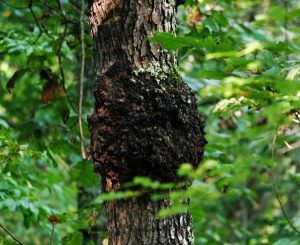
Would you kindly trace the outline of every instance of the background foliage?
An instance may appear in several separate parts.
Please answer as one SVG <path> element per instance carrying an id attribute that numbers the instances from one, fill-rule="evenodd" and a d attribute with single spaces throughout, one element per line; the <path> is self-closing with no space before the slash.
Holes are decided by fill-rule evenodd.
<path id="1" fill-rule="evenodd" d="M 190 0 L 178 8 L 178 32 L 176 36 L 159 32 L 150 41 L 158 42 L 167 49 L 179 51 L 181 76 L 197 94 L 199 108 L 206 120 L 207 146 L 204 160 L 197 170 L 193 170 L 189 164 L 183 164 L 178 174 L 195 178 L 193 183 L 185 192 L 173 191 L 171 195 L 175 205 L 170 209 L 161 211 L 159 215 L 164 216 L 184 211 L 188 208 L 181 203 L 183 197 L 191 197 L 189 210 L 193 213 L 196 244 L 299 244 L 300 219 L 299 215 L 300 151 L 299 137 L 300 57 L 300 3 L 296 0 L 194 1 Z M 80 21 L 81 1 L 33 1 L 31 5 L 19 0 L 9 1 L 0 0 L 0 201 L 0 224 L 5 226 L 26 244 L 48 244 L 54 226 L 54 244 L 80 244 L 81 239 L 93 244 L 92 240 L 105 238 L 105 222 L 102 204 L 105 199 L 136 195 L 133 191 L 115 195 L 100 195 L 100 182 L 93 172 L 91 163 L 81 159 L 77 117 L 79 74 L 81 58 Z M 83 111 L 84 132 L 85 138 L 89 137 L 85 117 L 93 110 L 92 88 L 93 80 L 91 40 L 87 18 L 85 17 L 86 66 Z M 172 184 L 162 184 L 139 176 L 132 184 L 141 185 L 150 190 L 169 189 Z M 11 239 L 1 229 L 0 244 L 13 244 Z M 152 198 L 161 198 L 163 192 L 159 191 Z"/>

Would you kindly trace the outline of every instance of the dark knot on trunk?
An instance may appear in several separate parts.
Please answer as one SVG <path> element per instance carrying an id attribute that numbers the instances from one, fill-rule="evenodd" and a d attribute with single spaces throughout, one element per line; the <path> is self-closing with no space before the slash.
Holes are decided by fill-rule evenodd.
<path id="1" fill-rule="evenodd" d="M 91 144 L 90 149 L 96 171 L 100 173 L 105 181 L 117 186 L 131 180 L 135 176 L 145 176 L 165 182 L 179 180 L 176 173 L 179 166 L 185 162 L 191 163 L 194 167 L 198 166 L 203 154 L 204 146 L 206 142 L 204 136 L 204 123 L 198 112 L 193 92 L 181 81 L 170 78 L 159 80 L 148 73 L 134 73 L 127 64 L 116 63 L 105 74 L 98 77 L 95 84 L 94 93 L 96 101 L 95 106 L 95 111 L 89 118 L 89 125 L 91 132 Z"/>

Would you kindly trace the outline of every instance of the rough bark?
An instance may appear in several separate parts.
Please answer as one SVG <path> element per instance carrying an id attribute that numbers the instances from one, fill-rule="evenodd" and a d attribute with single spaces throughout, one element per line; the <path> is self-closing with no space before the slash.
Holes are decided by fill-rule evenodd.
<path id="1" fill-rule="evenodd" d="M 162 208 L 166 208 L 171 204 L 167 201 L 152 202 L 146 197 L 143 198 L 118 201 L 114 201 L 107 205 L 107 211 L 109 214 L 108 232 L 110 235 L 110 244 L 157 245 L 179 245 L 184 244 L 186 245 L 193 244 L 193 236 L 191 215 L 187 213 L 181 215 L 177 215 L 166 219 L 156 219 L 155 214 Z"/>
<path id="2" fill-rule="evenodd" d="M 95 104 L 95 110 L 88 120 L 91 133 L 90 153 L 94 163 L 95 171 L 101 174 L 105 192 L 121 190 L 124 183 L 132 180 L 134 176 L 145 176 L 162 181 L 179 181 L 176 172 L 181 163 L 190 162 L 196 167 L 201 159 L 205 143 L 202 119 L 198 113 L 194 94 L 181 80 L 177 73 L 177 53 L 164 50 L 158 45 L 148 42 L 148 37 L 152 36 L 154 31 L 175 32 L 175 1 L 168 0 L 95 0 L 91 6 L 90 18 L 95 45 L 95 53 L 97 77 L 94 88 Z M 160 220 L 156 219 L 155 214 L 162 207 L 166 207 L 170 205 L 167 200 L 153 202 L 146 196 L 128 200 L 118 200 L 106 203 L 110 244 L 192 244 L 192 220 L 188 213 Z"/>
<path id="3" fill-rule="evenodd" d="M 175 32 L 175 11 L 174 4 L 165 0 L 135 0 L 131 1 L 125 0 L 96 0 L 92 5 L 90 13 L 90 19 L 93 35 L 95 39 L 95 45 L 97 54 L 95 57 L 96 61 L 97 73 L 102 74 L 112 65 L 116 62 L 129 63 L 136 69 L 148 69 L 151 64 L 155 61 L 166 69 L 173 69 L 177 64 L 175 52 L 164 51 L 157 44 L 149 43 L 147 39 L 152 36 L 154 31 L 167 32 Z"/>

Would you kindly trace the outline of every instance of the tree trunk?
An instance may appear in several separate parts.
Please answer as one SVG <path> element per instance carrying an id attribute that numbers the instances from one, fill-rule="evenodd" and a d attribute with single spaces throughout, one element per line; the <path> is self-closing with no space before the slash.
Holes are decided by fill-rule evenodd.
<path id="1" fill-rule="evenodd" d="M 90 18 L 95 46 L 95 55 L 97 76 L 94 89 L 95 103 L 95 112 L 88 118 L 91 135 L 90 153 L 94 163 L 95 171 L 101 174 L 102 178 L 104 191 L 108 192 L 121 190 L 124 183 L 130 181 L 136 176 L 145 176 L 164 182 L 180 180 L 175 173 L 182 162 L 190 162 L 196 167 L 202 158 L 205 142 L 203 128 L 203 121 L 198 113 L 194 95 L 191 91 L 182 81 L 177 72 L 177 53 L 164 50 L 157 44 L 149 43 L 147 38 L 154 35 L 154 31 L 175 33 L 175 4 L 172 0 L 94 0 L 90 10 Z M 156 219 L 156 213 L 160 208 L 170 206 L 169 202 L 165 200 L 154 202 L 150 200 L 149 194 L 135 199 L 117 200 L 106 203 L 109 240 L 110 245 L 134 244 L 138 245 L 145 244 L 193 244 L 192 225 L 192 220 L 189 213 L 178 215 L 164 219 Z"/>

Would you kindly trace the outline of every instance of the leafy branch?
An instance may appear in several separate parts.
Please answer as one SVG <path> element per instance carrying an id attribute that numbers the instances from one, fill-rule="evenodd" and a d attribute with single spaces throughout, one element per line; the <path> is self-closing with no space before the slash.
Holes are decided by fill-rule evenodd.
<path id="1" fill-rule="evenodd" d="M 4 4 L 12 8 L 17 9 L 26 9 L 29 7 L 27 6 L 23 6 L 25 7 L 21 6 L 23 7 L 17 6 L 15 6 L 3 0 L 0 0 L 0 3 Z"/>
<path id="2" fill-rule="evenodd" d="M 275 173 L 275 168 L 273 164 L 270 174 L 270 176 L 275 194 L 277 200 L 279 204 L 281 210 L 290 227 L 292 230 L 300 235 L 300 231 L 294 224 L 290 218 L 282 202 L 280 195 Z M 277 131 L 272 142 L 272 159 L 274 163 L 274 159 L 276 148 L 276 142 L 278 134 L 277 135 Z"/>
<path id="3" fill-rule="evenodd" d="M 14 235 L 4 226 L 1 224 L 0 223 L 0 228 L 1 228 L 6 232 L 4 233 L 8 234 L 17 244 L 26 245 L 22 242 Z"/>

